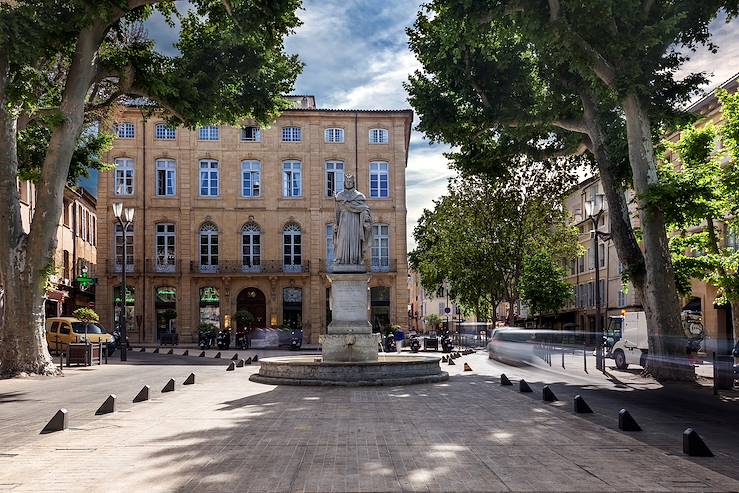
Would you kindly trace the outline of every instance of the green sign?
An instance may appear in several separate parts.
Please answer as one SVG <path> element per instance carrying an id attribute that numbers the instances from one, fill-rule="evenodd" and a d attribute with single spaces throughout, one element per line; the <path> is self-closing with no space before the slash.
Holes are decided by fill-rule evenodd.
<path id="1" fill-rule="evenodd" d="M 134 303 L 134 297 L 132 292 L 127 286 L 126 291 L 126 305 L 133 305 Z M 120 304 L 121 300 L 120 299 L 120 288 L 115 288 L 116 294 L 114 301 L 115 304 Z"/>
<path id="2" fill-rule="evenodd" d="M 217 304 L 219 301 L 219 297 L 218 292 L 216 288 L 209 287 L 207 288 L 201 288 L 201 295 L 200 299 L 201 303 L 206 304 Z"/>
<path id="3" fill-rule="evenodd" d="M 96 279 L 88 277 L 87 272 L 83 272 L 81 275 L 76 278 L 77 282 L 83 290 L 87 290 L 88 288 L 92 286 L 96 283 Z"/>

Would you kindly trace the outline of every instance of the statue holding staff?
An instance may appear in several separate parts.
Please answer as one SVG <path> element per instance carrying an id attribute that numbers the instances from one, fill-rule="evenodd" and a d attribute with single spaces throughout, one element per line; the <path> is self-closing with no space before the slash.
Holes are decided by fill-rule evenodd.
<path id="1" fill-rule="evenodd" d="M 335 194 L 336 210 L 336 224 L 334 230 L 334 242 L 335 264 L 350 266 L 360 266 L 364 269 L 365 252 L 372 240 L 372 219 L 365 195 L 356 190 L 355 179 L 353 175 L 346 175 L 344 182 L 344 190 Z"/>

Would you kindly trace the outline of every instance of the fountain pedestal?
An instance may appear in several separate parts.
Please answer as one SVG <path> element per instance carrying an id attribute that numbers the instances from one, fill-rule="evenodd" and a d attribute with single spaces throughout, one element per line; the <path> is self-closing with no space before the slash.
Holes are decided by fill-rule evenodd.
<path id="1" fill-rule="evenodd" d="M 323 336 L 320 341 L 322 346 L 322 360 L 326 362 L 370 362 L 378 360 L 378 352 L 379 334 L 373 334 L 371 325 L 368 321 L 369 295 L 369 286 L 370 275 L 365 272 L 340 272 L 342 266 L 336 266 L 335 272 L 328 276 L 331 287 L 330 305 L 332 312 L 332 321 L 327 328 L 327 334 Z"/>

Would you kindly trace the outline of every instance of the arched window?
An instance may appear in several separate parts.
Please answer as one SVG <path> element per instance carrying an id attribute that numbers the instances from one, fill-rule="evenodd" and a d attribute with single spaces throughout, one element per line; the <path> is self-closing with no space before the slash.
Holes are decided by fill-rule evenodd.
<path id="1" fill-rule="evenodd" d="M 242 229 L 242 271 L 247 272 L 257 272 L 261 271 L 261 232 L 259 227 L 253 223 L 246 223 Z"/>
<path id="2" fill-rule="evenodd" d="M 296 224 L 292 223 L 285 226 L 283 230 L 283 269 L 287 272 L 298 272 L 302 271 L 302 247 L 301 228 Z"/>
<path id="3" fill-rule="evenodd" d="M 200 257 L 200 272 L 217 272 L 218 268 L 218 258 L 219 254 L 218 245 L 218 229 L 213 223 L 206 223 L 201 226 L 199 235 Z"/>

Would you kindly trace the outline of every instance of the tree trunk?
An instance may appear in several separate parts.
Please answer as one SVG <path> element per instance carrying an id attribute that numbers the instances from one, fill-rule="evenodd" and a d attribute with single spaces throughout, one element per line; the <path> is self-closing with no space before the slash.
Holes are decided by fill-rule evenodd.
<path id="1" fill-rule="evenodd" d="M 664 215 L 660 210 L 649 203 L 646 197 L 652 186 L 658 182 L 650 121 L 636 95 L 628 93 L 621 102 L 626 119 L 629 156 L 637 199 L 645 255 L 646 279 L 642 299 L 647 317 L 649 354 L 646 371 L 659 380 L 694 380 L 695 373 L 687 358 L 687 342 L 683 331 L 674 273 L 668 245 Z"/>

